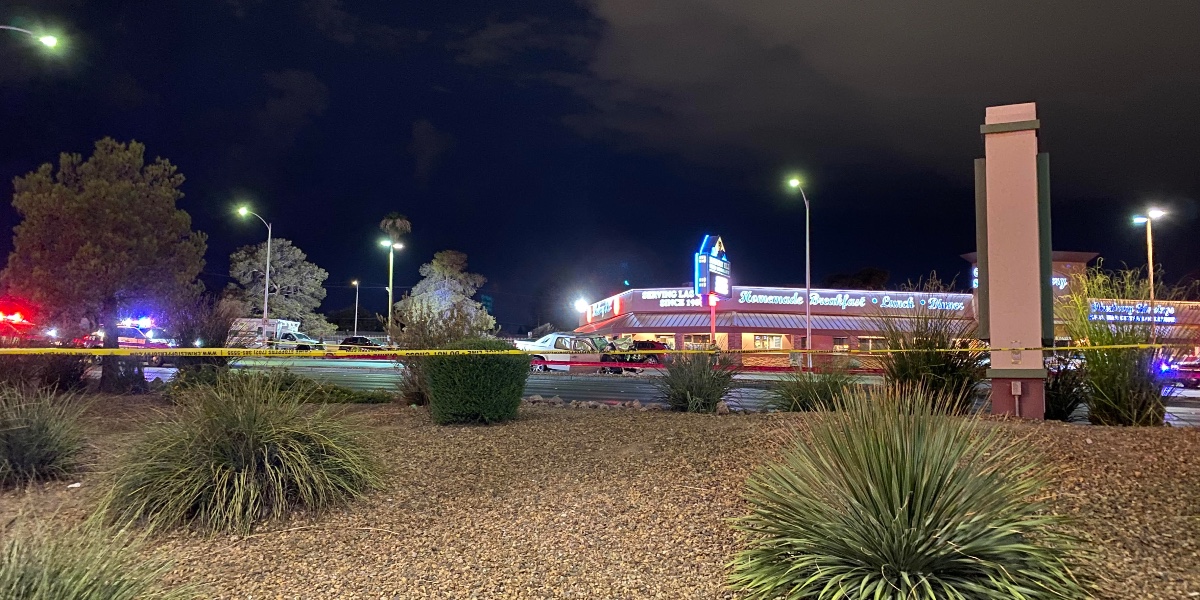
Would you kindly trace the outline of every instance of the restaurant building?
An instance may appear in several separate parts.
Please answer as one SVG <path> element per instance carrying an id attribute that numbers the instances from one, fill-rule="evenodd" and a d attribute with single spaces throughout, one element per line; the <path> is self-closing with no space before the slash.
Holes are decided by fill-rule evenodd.
<path id="1" fill-rule="evenodd" d="M 976 299 L 974 293 L 944 293 L 932 294 L 902 291 L 880 291 L 813 288 L 806 294 L 806 288 L 733 286 L 731 298 L 717 303 L 715 339 L 711 332 L 710 309 L 704 298 L 688 287 L 632 289 L 592 304 L 582 315 L 576 332 L 639 340 L 659 341 L 674 349 L 701 349 L 713 345 L 726 350 L 755 349 L 788 351 L 805 348 L 806 323 L 805 303 L 810 305 L 813 350 L 840 352 L 885 348 L 879 324 L 880 318 L 901 318 L 935 314 L 973 322 L 976 317 Z M 1179 333 L 1171 338 L 1194 340 L 1200 329 L 1200 302 L 1157 302 L 1153 308 L 1153 321 Z M 1151 308 L 1146 302 L 1093 300 L 1091 319 L 1119 322 L 1147 322 L 1151 317 Z M 1056 297 L 1068 292 L 1070 277 L 1083 272 L 1094 253 L 1054 252 L 1051 287 Z M 783 355 L 758 356 L 745 356 L 745 364 L 786 365 L 790 360 Z M 976 287 L 975 253 L 962 256 L 972 264 L 972 288 Z M 1059 326 L 1056 334 L 1060 344 L 1069 341 Z M 799 364 L 800 354 L 791 354 L 790 364 Z"/>

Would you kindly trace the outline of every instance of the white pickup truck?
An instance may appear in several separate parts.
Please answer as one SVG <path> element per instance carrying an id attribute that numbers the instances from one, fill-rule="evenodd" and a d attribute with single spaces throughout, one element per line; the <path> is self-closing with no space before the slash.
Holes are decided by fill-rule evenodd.
<path id="1" fill-rule="evenodd" d="M 530 353 L 534 360 L 543 360 L 551 363 L 584 362 L 601 363 L 601 355 L 608 345 L 607 339 L 600 336 L 561 332 L 548 334 L 534 341 L 514 341 L 516 348 Z M 600 367 L 590 366 L 581 366 L 541 364 L 532 366 L 533 371 L 549 371 L 547 370 L 593 372 L 598 371 Z M 538 351 L 557 351 L 560 353 L 549 353 L 539 356 Z"/>

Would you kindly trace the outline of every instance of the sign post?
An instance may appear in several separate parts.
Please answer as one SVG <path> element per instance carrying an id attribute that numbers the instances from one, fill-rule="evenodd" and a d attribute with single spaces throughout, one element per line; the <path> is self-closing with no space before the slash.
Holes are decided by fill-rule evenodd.
<path id="1" fill-rule="evenodd" d="M 707 299 L 710 316 L 710 343 L 716 346 L 716 308 L 720 299 L 732 299 L 731 269 L 722 239 L 718 236 L 705 235 L 698 251 L 695 255 L 694 291 L 698 297 Z"/>

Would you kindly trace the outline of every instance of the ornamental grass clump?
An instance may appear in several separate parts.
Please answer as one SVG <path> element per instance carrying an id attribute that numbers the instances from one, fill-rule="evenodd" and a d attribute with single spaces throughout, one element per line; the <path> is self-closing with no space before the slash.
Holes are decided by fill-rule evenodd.
<path id="1" fill-rule="evenodd" d="M 9 600 L 171 600 L 197 597 L 189 588 L 168 588 L 160 583 L 170 564 L 157 559 L 146 559 L 140 552 L 144 547 L 142 541 L 123 531 L 110 532 L 93 525 L 85 525 L 73 530 L 55 534 L 39 529 L 30 532 L 8 533 L 0 545 L 0 597 Z"/>
<path id="2" fill-rule="evenodd" d="M 151 427 L 147 435 L 125 455 L 115 470 L 115 483 L 102 502 L 101 513 L 109 523 L 137 522 L 152 530 L 189 526 L 206 532 L 229 531 L 247 532 L 261 521 L 281 518 L 294 511 L 320 511 L 345 503 L 379 484 L 378 467 L 359 440 L 351 424 L 326 408 L 308 405 L 310 390 L 281 388 L 279 374 L 225 376 L 212 386 L 201 386 L 183 395 L 178 413 Z"/>
<path id="3" fill-rule="evenodd" d="M 833 366 L 819 372 L 796 369 L 786 374 L 778 380 L 770 391 L 766 405 L 767 409 L 779 411 L 808 411 L 832 409 L 838 398 L 847 389 L 857 384 L 854 376 L 845 368 L 838 366 Z"/>
<path id="4" fill-rule="evenodd" d="M 1063 518 L 1050 513 L 1040 499 L 1048 482 L 1047 471 L 1021 441 L 1001 436 L 1001 429 L 972 417 L 949 416 L 961 400 L 917 385 L 853 389 L 842 396 L 835 411 L 812 420 L 809 433 L 797 436 L 778 461 L 763 466 L 750 477 L 744 494 L 752 513 L 735 521 L 735 527 L 746 535 L 745 547 L 732 562 L 731 586 L 752 599 L 1007 599 L 1083 598 L 1086 590 L 1073 572 L 1072 540 L 1061 533 Z"/>
<path id="5" fill-rule="evenodd" d="M 44 388 L 0 386 L 0 487 L 19 486 L 34 482 L 64 477 L 78 468 L 83 446 L 80 418 L 84 408 L 77 395 Z"/>
<path id="6" fill-rule="evenodd" d="M 730 355 L 715 351 L 711 354 L 697 353 L 680 355 L 665 364 L 661 375 L 652 381 L 661 396 L 672 409 L 690 412 L 710 413 L 715 411 L 718 404 L 726 398 L 734 387 L 734 378 L 738 370 L 736 360 Z"/>

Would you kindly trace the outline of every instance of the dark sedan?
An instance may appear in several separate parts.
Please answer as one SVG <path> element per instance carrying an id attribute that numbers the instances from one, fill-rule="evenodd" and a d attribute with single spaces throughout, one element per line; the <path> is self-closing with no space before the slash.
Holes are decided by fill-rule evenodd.
<path id="1" fill-rule="evenodd" d="M 364 336 L 352 336 L 343 339 L 339 345 L 338 349 L 344 351 L 371 350 L 383 349 L 381 345 Z"/>

